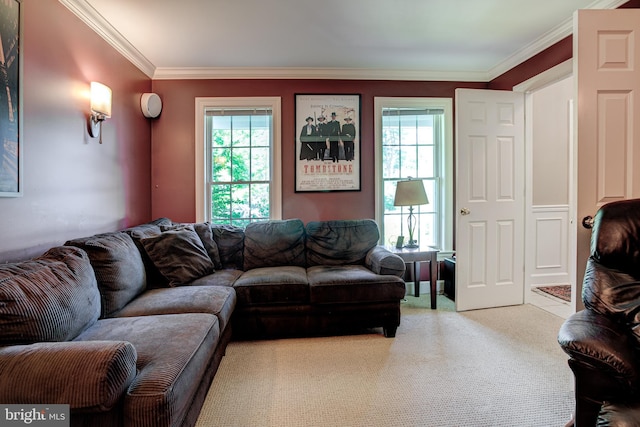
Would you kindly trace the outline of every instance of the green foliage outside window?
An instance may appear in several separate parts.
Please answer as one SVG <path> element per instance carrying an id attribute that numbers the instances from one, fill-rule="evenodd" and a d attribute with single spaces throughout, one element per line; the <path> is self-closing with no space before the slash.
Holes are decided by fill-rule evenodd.
<path id="1" fill-rule="evenodd" d="M 211 122 L 210 158 L 211 222 L 234 225 L 243 227 L 253 221 L 269 219 L 270 185 L 270 121 L 268 116 L 258 116 L 229 115 L 208 117 Z"/>

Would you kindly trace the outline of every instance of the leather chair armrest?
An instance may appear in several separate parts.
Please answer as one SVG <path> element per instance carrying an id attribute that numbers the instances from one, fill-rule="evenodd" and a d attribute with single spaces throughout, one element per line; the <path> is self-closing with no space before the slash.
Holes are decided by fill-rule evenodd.
<path id="1" fill-rule="evenodd" d="M 634 352 L 634 347 L 630 337 L 630 331 L 623 325 L 608 317 L 589 310 L 582 310 L 569 317 L 561 326 L 558 336 L 558 341 L 563 350 L 576 362 L 595 369 L 612 377 L 617 381 L 632 388 L 638 382 L 638 369 Z"/>
<path id="2" fill-rule="evenodd" d="M 365 266 L 375 273 L 383 275 L 394 275 L 399 277 L 403 277 L 406 267 L 404 261 L 397 255 L 382 246 L 374 246 L 367 254 L 365 260 Z"/>
<path id="3" fill-rule="evenodd" d="M 135 377 L 137 354 L 132 344 L 124 341 L 88 341 L 84 342 L 50 342 L 11 346 L 0 348 L 0 402 L 7 404 L 69 404 L 71 409 L 77 412 L 95 412 L 108 411 L 118 402 Z"/>

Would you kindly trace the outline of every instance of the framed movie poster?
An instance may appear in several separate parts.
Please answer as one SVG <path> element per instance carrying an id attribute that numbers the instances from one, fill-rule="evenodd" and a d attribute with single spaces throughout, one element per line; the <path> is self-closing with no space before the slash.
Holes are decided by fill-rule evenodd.
<path id="1" fill-rule="evenodd" d="M 360 95 L 336 95 L 296 94 L 295 105 L 296 146 L 295 161 L 295 192 L 357 191 L 361 190 Z"/>
<path id="2" fill-rule="evenodd" d="M 21 143 L 22 135 L 21 131 L 22 111 L 20 98 L 21 94 L 21 54 L 20 50 L 21 42 L 21 7 L 20 0 L 8 0 L 0 2 L 0 78 L 0 130 L 0 197 L 18 197 L 22 195 L 22 148 Z"/>

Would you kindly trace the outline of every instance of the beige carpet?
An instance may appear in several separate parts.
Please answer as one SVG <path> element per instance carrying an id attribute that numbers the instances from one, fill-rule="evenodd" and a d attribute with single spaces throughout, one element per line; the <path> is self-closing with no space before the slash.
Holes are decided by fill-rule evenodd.
<path id="1" fill-rule="evenodd" d="M 409 296 L 402 309 L 402 322 L 395 339 L 386 339 L 379 333 L 348 336 L 231 343 L 210 390 L 196 427 L 231 426 L 235 427 L 276 426 L 280 427 L 337 426 L 387 427 L 400 426 L 509 426 L 562 426 L 569 420 L 573 407 L 573 380 L 564 355 L 556 342 L 556 335 L 563 319 L 530 305 L 455 313 L 451 301 L 438 296 L 439 310 L 428 310 L 428 294 L 418 299 Z"/>

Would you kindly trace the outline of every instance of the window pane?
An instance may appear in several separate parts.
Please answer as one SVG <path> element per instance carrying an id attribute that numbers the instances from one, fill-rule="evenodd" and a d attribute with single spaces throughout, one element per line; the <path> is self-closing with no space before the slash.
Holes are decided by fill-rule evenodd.
<path id="1" fill-rule="evenodd" d="M 215 182 L 229 182 L 231 177 L 230 173 L 231 171 L 231 150 L 227 148 L 216 148 L 212 150 L 211 163 L 211 180 Z"/>
<path id="2" fill-rule="evenodd" d="M 417 165 L 416 146 L 400 146 L 400 165 L 401 163 L 400 177 L 405 179 L 409 177 L 417 177 Z"/>
<path id="3" fill-rule="evenodd" d="M 418 146 L 418 170 L 416 173 L 416 177 L 434 177 L 434 155 L 433 157 L 434 150 L 434 146 Z"/>
<path id="4" fill-rule="evenodd" d="M 268 181 L 270 177 L 270 152 L 269 148 L 255 148 L 252 150 L 251 157 L 252 158 L 251 165 L 252 169 L 251 174 L 251 181 Z"/>
<path id="5" fill-rule="evenodd" d="M 243 181 L 241 182 L 246 182 L 251 180 L 250 174 L 250 170 L 251 158 L 250 159 L 251 150 L 248 148 L 234 148 L 233 152 L 232 173 L 232 178 L 234 182 Z"/>
<path id="6" fill-rule="evenodd" d="M 247 184 L 236 184 L 231 187 L 231 215 L 232 219 L 245 219 L 250 217 L 249 190 L 250 186 Z"/>
<path id="7" fill-rule="evenodd" d="M 213 185 L 211 188 L 211 215 L 212 221 L 219 223 L 229 223 L 231 196 L 231 190 L 230 185 Z"/>
<path id="8" fill-rule="evenodd" d="M 249 108 L 240 110 L 234 108 L 207 112 L 207 124 L 211 134 L 208 146 L 210 151 L 209 166 L 210 175 L 208 185 L 211 189 L 210 211 L 208 216 L 212 221 L 244 227 L 253 220 L 264 220 L 270 218 L 270 190 L 271 171 L 272 119 L 271 110 Z"/>
<path id="9" fill-rule="evenodd" d="M 392 147 L 383 146 L 383 158 L 384 160 L 382 165 L 383 169 L 383 179 L 400 178 L 400 159 L 399 152 L 397 147 L 391 146 Z"/>
<path id="10" fill-rule="evenodd" d="M 256 220 L 265 220 L 269 218 L 269 184 L 251 184 L 251 219 Z"/>

